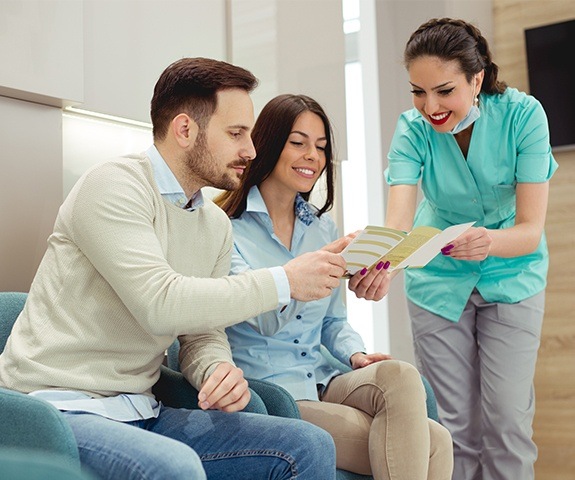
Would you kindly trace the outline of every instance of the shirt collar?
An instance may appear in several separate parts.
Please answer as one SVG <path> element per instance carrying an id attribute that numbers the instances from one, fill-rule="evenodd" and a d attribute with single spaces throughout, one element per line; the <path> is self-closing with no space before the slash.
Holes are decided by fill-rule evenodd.
<path id="1" fill-rule="evenodd" d="M 180 207 L 184 207 L 189 201 L 175 176 L 157 149 L 156 145 L 151 145 L 146 152 L 146 154 L 150 160 L 152 165 L 154 178 L 158 188 L 162 196 L 172 203 Z M 187 209 L 195 209 L 203 206 L 204 202 L 202 191 L 200 190 L 192 196 L 191 206 Z"/>
<path id="2" fill-rule="evenodd" d="M 296 217 L 308 227 L 317 217 L 311 205 L 298 193 L 295 200 L 295 211 Z M 257 186 L 253 186 L 248 193 L 246 204 L 246 211 L 251 212 L 263 213 L 269 216 L 269 213 L 259 190 Z"/>

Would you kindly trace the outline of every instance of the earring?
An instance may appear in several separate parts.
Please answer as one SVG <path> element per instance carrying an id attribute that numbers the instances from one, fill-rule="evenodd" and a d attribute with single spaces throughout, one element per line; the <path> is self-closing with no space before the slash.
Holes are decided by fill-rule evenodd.
<path id="1" fill-rule="evenodd" d="M 473 101 L 475 106 L 478 106 L 479 102 L 478 96 L 477 95 L 474 99 L 474 101 Z"/>

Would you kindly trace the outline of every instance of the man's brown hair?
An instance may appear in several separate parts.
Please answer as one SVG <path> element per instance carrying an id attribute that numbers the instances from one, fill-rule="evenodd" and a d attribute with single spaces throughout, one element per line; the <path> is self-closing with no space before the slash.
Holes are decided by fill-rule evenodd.
<path id="1" fill-rule="evenodd" d="M 169 65 L 163 72 L 155 85 L 153 97 L 151 101 L 151 116 L 154 140 L 162 140 L 167 133 L 169 125 L 173 118 L 182 113 L 189 115 L 198 125 L 202 129 L 206 127 L 217 106 L 217 92 L 226 89 L 242 89 L 249 93 L 257 86 L 258 81 L 252 73 L 240 67 L 225 62 L 212 59 L 197 57 L 199 58 L 183 58 Z"/>

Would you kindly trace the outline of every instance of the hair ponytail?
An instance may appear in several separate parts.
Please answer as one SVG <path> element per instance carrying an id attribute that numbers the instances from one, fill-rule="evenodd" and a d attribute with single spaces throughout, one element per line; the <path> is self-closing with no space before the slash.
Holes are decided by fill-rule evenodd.
<path id="1" fill-rule="evenodd" d="M 489 94 L 503 93 L 507 87 L 506 83 L 498 80 L 498 66 L 493 62 L 492 57 L 487 41 L 482 35 L 479 29 L 473 25 L 462 20 L 447 18 L 436 18 L 422 24 L 410 37 L 406 45 L 404 53 L 404 64 L 408 68 L 412 61 L 423 56 L 434 56 L 446 61 L 457 61 L 468 82 L 481 70 L 485 71 L 484 79 L 480 90 Z"/>

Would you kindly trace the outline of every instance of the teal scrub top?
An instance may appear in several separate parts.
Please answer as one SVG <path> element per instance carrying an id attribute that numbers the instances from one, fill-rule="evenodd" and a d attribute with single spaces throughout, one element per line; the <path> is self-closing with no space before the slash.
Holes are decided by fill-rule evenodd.
<path id="1" fill-rule="evenodd" d="M 558 166 L 551 153 L 547 117 L 537 99 L 509 87 L 503 94 L 481 94 L 479 101 L 480 116 L 474 125 L 466 160 L 451 133 L 437 133 L 415 108 L 405 112 L 399 118 L 388 155 L 389 166 L 385 173 L 387 182 L 392 185 L 421 183 L 424 198 L 418 207 L 413 225 L 428 225 L 443 229 L 451 225 L 472 221 L 489 229 L 502 229 L 514 226 L 516 209 L 516 183 L 542 183 L 549 180 Z M 482 261 L 456 260 L 440 254 L 424 268 L 405 270 L 407 298 L 418 306 L 454 322 L 458 321 L 474 287 L 487 302 L 516 303 L 545 289 L 548 266 L 548 252 L 544 234 L 538 248 L 530 254 L 512 258 L 490 256 Z"/>

